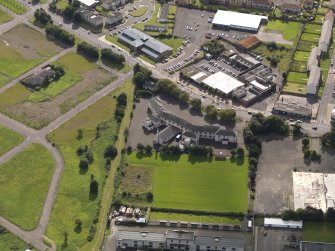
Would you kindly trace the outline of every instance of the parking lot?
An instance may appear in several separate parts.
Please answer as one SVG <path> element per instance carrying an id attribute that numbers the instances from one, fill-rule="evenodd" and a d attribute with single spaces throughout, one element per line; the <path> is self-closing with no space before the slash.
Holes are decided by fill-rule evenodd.
<path id="1" fill-rule="evenodd" d="M 289 208 L 293 208 L 293 182 L 292 174 L 293 170 L 307 172 L 316 172 L 335 173 L 334 158 L 334 151 L 330 150 L 327 152 L 321 152 L 321 163 L 315 162 L 310 163 L 304 161 L 302 149 L 302 144 L 301 139 L 295 139 L 291 137 L 284 137 L 286 138 L 276 137 L 273 141 L 273 137 L 269 138 L 264 138 L 261 157 L 260 157 L 257 171 L 256 184 L 256 193 L 254 205 L 254 211 L 258 213 L 267 213 L 271 214 L 275 213 L 279 213 Z"/>
<path id="2" fill-rule="evenodd" d="M 275 251 L 297 251 L 299 248 L 299 244 L 302 238 L 302 230 L 272 229 L 264 229 L 264 227 L 256 227 L 255 241 L 256 251 L 269 251 L 267 250 Z"/>

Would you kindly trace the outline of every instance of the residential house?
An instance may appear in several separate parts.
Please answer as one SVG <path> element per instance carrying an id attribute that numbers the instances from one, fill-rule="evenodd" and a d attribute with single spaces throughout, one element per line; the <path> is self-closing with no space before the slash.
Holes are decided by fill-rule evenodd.
<path id="1" fill-rule="evenodd" d="M 309 72 L 313 66 L 319 66 L 320 64 L 321 51 L 319 47 L 314 47 L 311 52 L 307 63 L 307 71 Z"/>
<path id="2" fill-rule="evenodd" d="M 319 84 L 320 84 L 322 79 L 321 68 L 316 65 L 314 66 L 312 66 L 309 73 L 309 77 L 307 83 L 306 89 L 306 94 L 315 95 L 317 95 L 318 91 Z"/>
<path id="3" fill-rule="evenodd" d="M 327 53 L 329 49 L 331 41 L 333 28 L 334 20 L 334 15 L 331 11 L 329 12 L 328 12 L 325 18 L 325 20 L 322 26 L 322 29 L 321 34 L 319 40 L 318 47 L 319 47 L 321 51 L 321 55 L 324 57 Z"/>
<path id="4" fill-rule="evenodd" d="M 21 83 L 28 87 L 33 89 L 38 90 L 52 81 L 54 77 L 54 71 L 50 68 L 52 67 L 46 67 L 39 72 L 35 74 L 29 76 L 22 80 Z"/>
<path id="5" fill-rule="evenodd" d="M 117 7 L 125 5 L 125 4 L 130 1 L 127 0 L 107 0 L 103 2 L 101 6 L 106 9 L 108 10 L 112 10 L 117 8 Z"/>
<path id="6" fill-rule="evenodd" d="M 286 0 L 286 2 L 285 0 L 281 6 L 281 10 L 284 12 L 297 13 L 301 13 L 302 9 L 301 6 L 300 1 L 296 0 L 289 0 L 291 1 Z"/>
<path id="7" fill-rule="evenodd" d="M 274 5 L 272 0 L 252 0 L 252 7 L 254 8 L 268 10 L 272 9 Z"/>

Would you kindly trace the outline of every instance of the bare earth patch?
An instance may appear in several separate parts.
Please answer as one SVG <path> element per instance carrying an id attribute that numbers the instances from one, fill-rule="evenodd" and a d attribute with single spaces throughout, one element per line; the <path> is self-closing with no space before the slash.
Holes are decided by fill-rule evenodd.
<path id="1" fill-rule="evenodd" d="M 4 108 L 3 112 L 11 115 L 11 116 L 28 125 L 36 128 L 40 128 L 48 124 L 64 113 L 68 111 L 77 104 L 83 101 L 88 97 L 111 82 L 113 79 L 112 75 L 106 71 L 101 69 L 94 69 L 82 74 L 83 80 L 54 98 L 38 103 L 34 103 L 26 100 L 20 103 L 14 105 L 10 105 Z"/>

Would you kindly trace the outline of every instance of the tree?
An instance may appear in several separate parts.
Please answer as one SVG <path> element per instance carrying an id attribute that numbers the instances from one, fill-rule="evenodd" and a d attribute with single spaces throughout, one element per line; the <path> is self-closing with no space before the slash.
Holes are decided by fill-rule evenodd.
<path id="1" fill-rule="evenodd" d="M 196 98 L 195 98 L 190 101 L 190 105 L 195 109 L 199 111 L 201 111 L 201 107 L 202 103 L 200 99 Z"/>
<path id="2" fill-rule="evenodd" d="M 82 224 L 82 221 L 78 218 L 76 219 L 75 220 L 75 224 L 77 228 L 81 228 Z"/>
<path id="3" fill-rule="evenodd" d="M 236 153 L 238 157 L 243 157 L 244 155 L 244 149 L 242 147 L 238 147 L 236 150 Z"/>
<path id="4" fill-rule="evenodd" d="M 99 189 L 99 183 L 93 178 L 92 177 L 90 184 L 90 193 L 93 194 L 97 194 Z"/>
<path id="5" fill-rule="evenodd" d="M 107 48 L 103 48 L 101 51 L 101 58 L 102 60 L 106 60 L 117 64 L 121 64 L 125 62 L 125 59 L 123 55 L 122 54 L 118 54 L 112 51 L 111 49 Z"/>
<path id="6" fill-rule="evenodd" d="M 187 92 L 181 91 L 179 95 L 179 100 L 184 103 L 187 104 L 189 103 L 190 96 L 189 95 Z"/>
<path id="7" fill-rule="evenodd" d="M 82 42 L 78 44 L 77 49 L 78 53 L 80 53 L 86 56 L 95 60 L 97 60 L 99 57 L 99 52 L 98 48 L 89 44 L 85 42 Z"/>
<path id="8" fill-rule="evenodd" d="M 293 127 L 293 135 L 296 136 L 300 135 L 301 133 L 301 125 L 299 124 L 294 124 Z"/>
<path id="9" fill-rule="evenodd" d="M 151 154 L 152 152 L 153 147 L 149 145 L 148 144 L 145 148 L 146 155 L 147 154 Z"/>
<path id="10" fill-rule="evenodd" d="M 146 195 L 146 196 L 148 202 L 152 202 L 153 200 L 153 194 L 150 192 L 149 191 Z"/>
<path id="11" fill-rule="evenodd" d="M 223 109 L 218 112 L 219 119 L 222 121 L 227 121 L 231 122 L 235 121 L 236 117 L 236 111 L 232 109 Z"/>
<path id="12" fill-rule="evenodd" d="M 124 92 L 120 94 L 119 94 L 117 98 L 117 101 L 118 105 L 126 106 L 127 104 L 127 96 Z"/>
<path id="13" fill-rule="evenodd" d="M 329 220 L 334 221 L 335 219 L 335 209 L 331 207 L 329 207 L 326 212 L 326 218 Z"/>
<path id="14" fill-rule="evenodd" d="M 49 23 L 53 24 L 52 23 L 52 19 L 50 15 L 42 8 L 39 8 L 41 9 L 37 9 L 34 13 L 34 16 L 37 22 L 43 25 L 45 25 Z"/>
<path id="15" fill-rule="evenodd" d="M 82 129 L 78 129 L 77 131 L 77 135 L 76 139 L 79 140 L 81 140 L 83 137 L 83 130 Z"/>
<path id="16" fill-rule="evenodd" d="M 218 111 L 214 105 L 208 105 L 207 107 L 206 105 L 205 111 L 208 117 L 212 118 L 213 119 L 217 119 L 218 113 Z"/>
<path id="17" fill-rule="evenodd" d="M 79 167 L 80 169 L 87 170 L 89 165 L 89 162 L 86 157 L 82 157 L 80 158 Z"/>
<path id="18" fill-rule="evenodd" d="M 144 145 L 140 143 L 138 143 L 137 146 L 137 150 L 141 153 L 143 153 L 144 149 Z"/>
<path id="19" fill-rule="evenodd" d="M 145 76 L 142 72 L 139 72 L 135 73 L 135 74 L 133 78 L 133 81 L 136 86 L 142 88 L 146 80 L 147 80 Z"/>
<path id="20" fill-rule="evenodd" d="M 257 157 L 259 157 L 261 153 L 261 149 L 255 144 L 250 144 L 249 147 L 249 157 L 259 158 Z"/>
<path id="21" fill-rule="evenodd" d="M 113 159 L 117 156 L 118 152 L 115 146 L 111 145 L 110 145 L 106 147 L 104 153 L 104 157 L 107 158 Z"/>

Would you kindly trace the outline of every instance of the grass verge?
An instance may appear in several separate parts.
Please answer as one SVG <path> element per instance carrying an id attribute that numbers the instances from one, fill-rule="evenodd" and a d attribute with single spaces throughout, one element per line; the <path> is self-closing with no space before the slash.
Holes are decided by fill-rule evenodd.
<path id="1" fill-rule="evenodd" d="M 25 6 L 21 3 L 14 0 L 0 0 L 0 4 L 3 5 L 3 6 L 16 14 L 20 15 L 24 14 L 27 10 Z"/>
<path id="2" fill-rule="evenodd" d="M 129 14 L 130 16 L 135 17 L 140 17 L 146 14 L 146 13 L 148 9 L 148 7 L 146 6 L 142 6 L 140 7 L 136 10 L 130 11 Z"/>
<path id="3" fill-rule="evenodd" d="M 22 142 L 23 142 L 24 138 L 23 136 L 8 128 L 1 125 L 0 126 L 0 143 L 1 141 L 0 148 L 0 156 L 1 156 L 8 151 L 16 146 Z"/>
<path id="4" fill-rule="evenodd" d="M 309 222 L 305 221 L 303 227 L 303 239 L 304 241 L 323 242 L 335 243 L 335 226 L 334 222 Z"/>

